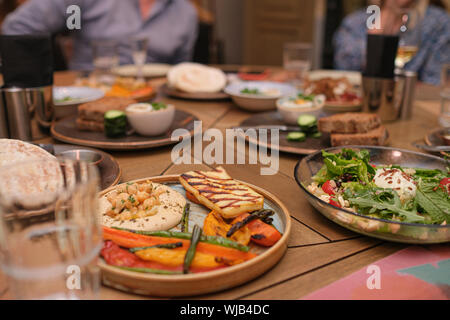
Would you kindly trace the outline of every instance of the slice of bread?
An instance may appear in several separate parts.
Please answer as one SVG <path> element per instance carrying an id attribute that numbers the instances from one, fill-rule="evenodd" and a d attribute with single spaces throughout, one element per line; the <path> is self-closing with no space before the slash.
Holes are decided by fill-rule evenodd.
<path id="1" fill-rule="evenodd" d="M 124 111 L 127 106 L 134 103 L 137 103 L 137 101 L 133 99 L 122 97 L 105 97 L 98 100 L 82 104 L 78 106 L 78 116 L 80 119 L 87 120 L 95 121 L 103 123 L 105 113 L 110 110 L 119 110 Z"/>
<path id="2" fill-rule="evenodd" d="M 80 118 L 77 118 L 76 121 L 76 126 L 78 130 L 85 131 L 104 132 L 104 124 L 102 120 L 102 122 L 89 120 L 85 120 Z"/>
<path id="3" fill-rule="evenodd" d="M 365 133 L 370 131 L 380 126 L 381 122 L 380 118 L 376 114 L 366 113 L 343 113 L 341 114 L 336 114 L 328 117 L 320 118 L 318 121 L 318 127 L 319 131 L 329 133 Z"/>
<path id="4" fill-rule="evenodd" d="M 217 167 L 214 171 L 190 171 L 180 175 L 179 180 L 185 189 L 189 192 L 202 204 L 208 208 L 217 212 L 225 219 L 230 219 L 240 215 L 240 214 L 257 210 L 262 209 L 264 204 L 264 197 L 246 185 L 231 178 L 225 170 L 221 167 Z"/>
<path id="5" fill-rule="evenodd" d="M 373 145 L 380 146 L 385 144 L 388 137 L 387 129 L 383 126 L 379 126 L 379 127 L 364 133 L 342 134 L 344 133 L 331 133 L 331 146 L 359 145 Z"/>

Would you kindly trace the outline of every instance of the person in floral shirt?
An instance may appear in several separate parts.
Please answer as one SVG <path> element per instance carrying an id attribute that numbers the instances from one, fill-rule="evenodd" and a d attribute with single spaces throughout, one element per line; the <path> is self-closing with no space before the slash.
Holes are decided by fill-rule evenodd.
<path id="1" fill-rule="evenodd" d="M 408 0 L 385 0 L 381 2 L 381 29 L 368 30 L 366 23 L 371 14 L 363 10 L 355 12 L 346 17 L 337 31 L 334 37 L 335 54 L 334 59 L 334 64 L 336 69 L 348 70 L 363 70 L 365 62 L 367 33 L 372 33 L 395 34 L 401 25 L 398 16 L 394 13 L 397 8 L 403 9 L 418 6 L 420 1 Z M 423 13 L 423 18 L 421 26 L 421 41 L 419 45 L 419 50 L 412 60 L 405 65 L 404 70 L 417 71 L 419 80 L 436 85 L 440 83 L 441 70 L 444 64 L 450 63 L 450 16 L 445 10 L 433 5 L 424 6 Z"/>

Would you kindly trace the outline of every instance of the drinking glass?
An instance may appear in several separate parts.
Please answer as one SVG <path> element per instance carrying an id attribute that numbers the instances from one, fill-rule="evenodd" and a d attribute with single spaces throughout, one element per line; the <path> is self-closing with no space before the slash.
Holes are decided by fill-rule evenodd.
<path id="1" fill-rule="evenodd" d="M 0 268 L 7 277 L 9 284 L 9 296 L 18 299 L 96 299 L 100 284 L 100 272 L 97 261 L 102 244 L 101 226 L 98 208 L 99 175 L 96 167 L 86 162 L 61 159 L 60 160 L 23 162 L 0 168 Z"/>
<path id="2" fill-rule="evenodd" d="M 143 68 L 146 61 L 147 53 L 147 39 L 145 38 L 135 38 L 131 40 L 131 43 L 132 53 L 134 64 L 136 65 L 137 73 L 137 78 L 141 80 L 143 80 Z"/>
<path id="3" fill-rule="evenodd" d="M 312 45 L 308 43 L 293 42 L 291 43 L 285 43 L 283 50 L 283 68 L 287 71 L 288 75 L 288 79 L 294 86 L 299 87 L 302 85 L 304 79 L 311 68 L 312 62 Z"/>
<path id="4" fill-rule="evenodd" d="M 441 94 L 440 92 L 441 100 L 441 113 L 439 119 L 440 124 L 444 127 L 450 127 L 450 64 L 444 64 L 442 69 L 441 78 Z"/>
<path id="5" fill-rule="evenodd" d="M 94 71 L 98 76 L 98 81 L 103 82 L 107 84 L 111 84 L 114 82 L 114 78 L 111 74 L 111 70 L 119 65 L 118 42 L 111 40 L 96 40 L 92 42 L 93 52 L 93 64 L 95 69 Z"/>
<path id="6" fill-rule="evenodd" d="M 395 66 L 400 69 L 403 69 L 406 64 L 415 56 L 419 49 L 420 44 L 421 40 L 421 17 L 419 11 L 416 9 L 407 9 L 405 10 L 399 10 L 398 14 L 401 20 L 401 24 L 399 30 L 399 44 L 398 49 L 397 56 L 395 60 Z"/>

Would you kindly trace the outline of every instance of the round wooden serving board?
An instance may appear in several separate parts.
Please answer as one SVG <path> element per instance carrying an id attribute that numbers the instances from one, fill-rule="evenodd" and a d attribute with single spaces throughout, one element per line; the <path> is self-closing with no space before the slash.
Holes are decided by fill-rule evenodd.
<path id="1" fill-rule="evenodd" d="M 320 138 L 312 138 L 308 137 L 305 141 L 301 142 L 288 141 L 287 138 L 288 132 L 279 131 L 279 146 L 277 147 L 270 143 L 270 134 L 267 139 L 267 143 L 263 143 L 262 141 L 252 139 L 245 135 L 245 139 L 249 142 L 269 149 L 277 149 L 280 151 L 290 153 L 303 155 L 313 153 L 319 150 L 330 147 L 330 140 L 329 135 L 324 133 Z M 271 125 L 286 125 L 277 111 L 271 112 L 259 113 L 251 116 L 239 124 L 244 127 Z"/>
<path id="2" fill-rule="evenodd" d="M 108 265 L 101 258 L 99 265 L 102 272 L 102 280 L 105 285 L 121 290 L 137 294 L 165 297 L 175 297 L 199 295 L 228 289 L 247 282 L 261 275 L 277 263 L 283 256 L 287 248 L 287 244 L 291 229 L 290 215 L 287 209 L 278 198 L 265 190 L 253 185 L 245 183 L 250 187 L 265 197 L 264 207 L 275 211 L 274 220 L 275 227 L 283 234 L 280 240 L 273 246 L 267 249 L 257 246 L 251 246 L 251 252 L 259 253 L 257 257 L 240 264 L 209 272 L 181 275 L 162 275 L 133 272 Z M 148 180 L 158 183 L 167 184 L 185 196 L 184 188 L 178 182 L 179 175 L 162 176 L 146 178 L 133 181 L 134 182 L 142 182 Z M 191 204 L 190 215 L 190 230 L 194 222 L 200 225 L 202 219 L 210 211 L 204 207 L 193 203 L 187 200 Z M 102 192 L 100 197 L 113 190 L 114 187 Z"/>
<path id="3" fill-rule="evenodd" d="M 171 127 L 166 134 L 160 136 L 150 137 L 141 136 L 135 133 L 124 137 L 116 138 L 108 138 L 103 132 L 81 131 L 76 126 L 76 116 L 71 116 L 54 122 L 51 127 L 51 135 L 56 139 L 67 143 L 91 147 L 110 150 L 134 150 L 152 148 L 167 145 L 174 144 L 179 141 L 171 141 L 171 133 L 178 128 L 183 128 L 188 130 L 192 135 L 194 127 L 194 121 L 199 119 L 187 112 L 176 109 L 175 118 Z"/>
<path id="4" fill-rule="evenodd" d="M 190 93 L 181 91 L 174 88 L 169 87 L 166 82 L 162 87 L 163 92 L 169 96 L 176 98 L 178 98 L 190 100 L 221 100 L 228 99 L 230 98 L 228 94 L 224 93 L 223 91 L 217 92 L 204 92 Z"/>

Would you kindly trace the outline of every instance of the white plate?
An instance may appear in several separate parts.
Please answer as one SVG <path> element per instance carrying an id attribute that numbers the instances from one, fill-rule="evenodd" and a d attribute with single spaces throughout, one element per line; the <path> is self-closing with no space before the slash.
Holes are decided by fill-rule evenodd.
<path id="1" fill-rule="evenodd" d="M 104 92 L 99 89 L 87 87 L 67 86 L 65 87 L 53 87 L 53 102 L 55 106 L 68 106 L 76 104 L 84 103 L 96 100 L 101 98 L 104 96 Z M 57 101 L 63 99 L 70 96 L 70 99 L 66 101 Z"/>
<path id="2" fill-rule="evenodd" d="M 145 77 L 164 77 L 172 66 L 168 64 L 156 63 L 151 63 L 143 65 L 142 75 Z M 113 73 L 119 76 L 130 77 L 137 77 L 137 67 L 134 65 L 123 65 L 113 69 Z"/>

